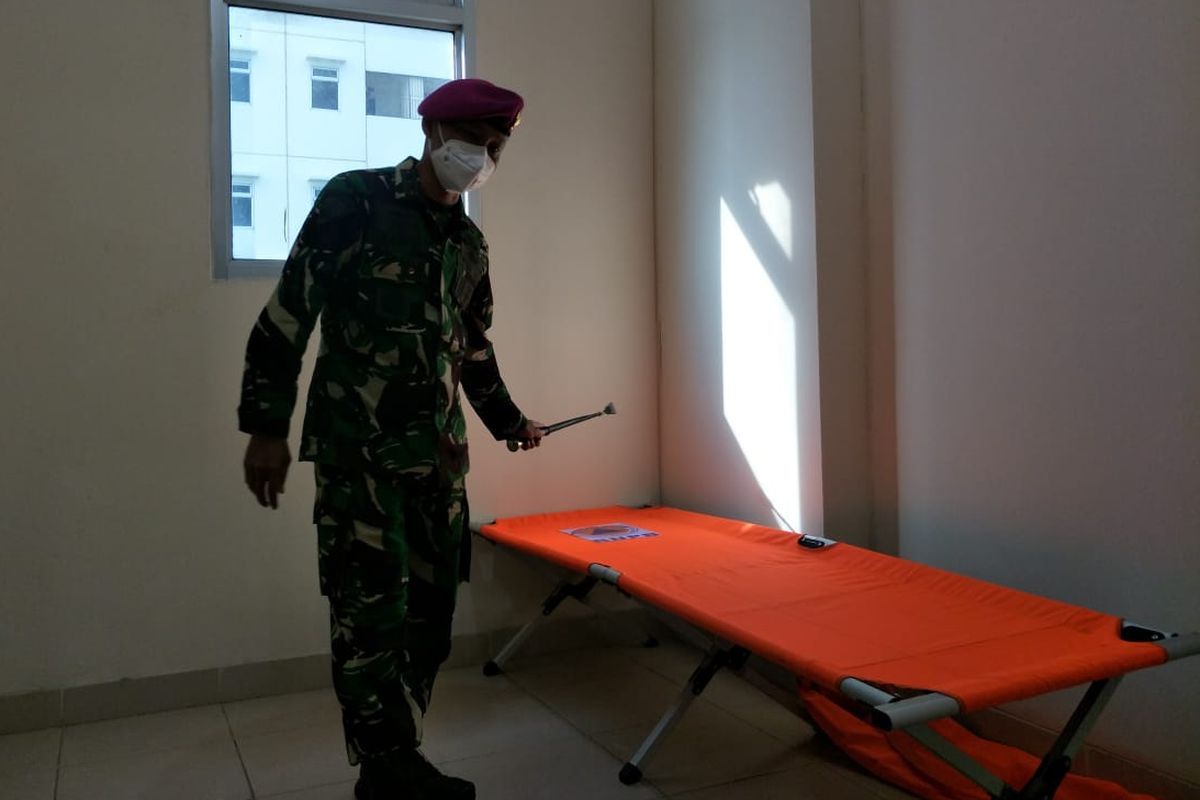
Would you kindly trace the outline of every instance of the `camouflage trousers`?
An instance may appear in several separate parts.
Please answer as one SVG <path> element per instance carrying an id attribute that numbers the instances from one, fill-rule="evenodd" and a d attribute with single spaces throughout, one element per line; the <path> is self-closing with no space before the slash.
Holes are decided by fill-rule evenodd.
<path id="1" fill-rule="evenodd" d="M 469 535 L 466 497 L 462 481 L 440 490 L 416 492 L 371 474 L 315 463 L 317 489 L 314 517 L 317 527 L 321 592 L 329 598 L 334 687 L 340 702 L 348 756 L 351 764 L 418 747 L 422 737 L 422 719 L 428 708 L 437 671 L 450 652 L 451 623 Z"/>

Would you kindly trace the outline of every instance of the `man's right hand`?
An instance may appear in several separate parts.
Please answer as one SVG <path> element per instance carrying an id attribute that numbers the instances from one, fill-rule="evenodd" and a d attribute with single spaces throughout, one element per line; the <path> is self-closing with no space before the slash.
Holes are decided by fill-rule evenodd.
<path id="1" fill-rule="evenodd" d="M 252 435 L 248 444 L 244 459 L 245 482 L 262 507 L 270 506 L 273 510 L 278 507 L 278 495 L 283 493 L 287 471 L 292 459 L 286 438 L 257 435 Z"/>

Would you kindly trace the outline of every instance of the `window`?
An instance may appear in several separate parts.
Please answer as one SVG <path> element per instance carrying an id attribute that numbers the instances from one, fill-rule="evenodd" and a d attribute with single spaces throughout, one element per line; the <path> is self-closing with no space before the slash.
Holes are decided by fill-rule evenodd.
<path id="1" fill-rule="evenodd" d="M 371 116 L 380 116 L 413 119 L 420 119 L 417 109 L 426 96 L 445 83 L 448 79 L 405 75 L 382 72 L 366 72 L 367 103 L 365 112 Z"/>
<path id="2" fill-rule="evenodd" d="M 322 109 L 337 110 L 339 106 L 338 101 L 338 69 L 334 67 L 323 67 L 313 66 L 311 72 L 311 101 L 313 109 Z"/>
<path id="3" fill-rule="evenodd" d="M 351 170 L 392 165 L 421 153 L 425 142 L 416 108 L 431 90 L 463 73 L 462 59 L 470 20 L 458 0 L 209 0 L 212 29 L 212 124 L 213 162 L 212 187 L 214 274 L 217 278 L 276 276 L 327 177 Z"/>
<path id="4" fill-rule="evenodd" d="M 233 227 L 249 228 L 253 226 L 253 203 L 252 184 L 248 179 L 236 179 L 232 182 L 231 205 L 231 218 Z"/>
<path id="5" fill-rule="evenodd" d="M 235 57 L 231 53 L 229 65 L 230 90 L 230 102 L 250 102 L 250 62 L 248 57 Z"/>

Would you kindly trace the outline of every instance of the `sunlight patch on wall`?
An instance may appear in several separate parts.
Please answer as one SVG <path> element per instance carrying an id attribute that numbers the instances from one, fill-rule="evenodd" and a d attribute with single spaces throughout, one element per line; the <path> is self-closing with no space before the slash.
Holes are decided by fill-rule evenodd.
<path id="1" fill-rule="evenodd" d="M 725 201 L 721 201 L 720 217 L 721 255 L 721 315 L 724 414 L 762 491 L 771 503 L 779 525 L 799 530 L 801 499 L 800 493 L 795 320 Z M 781 190 L 764 192 L 773 209 L 790 206 Z M 790 250 L 790 232 L 785 250 Z"/>

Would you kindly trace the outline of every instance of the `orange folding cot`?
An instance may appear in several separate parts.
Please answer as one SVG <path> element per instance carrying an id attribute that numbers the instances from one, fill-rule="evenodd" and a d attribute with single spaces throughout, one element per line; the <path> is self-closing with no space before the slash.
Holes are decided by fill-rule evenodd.
<path id="1" fill-rule="evenodd" d="M 703 629 L 718 640 L 672 706 L 620 772 L 623 783 L 638 782 L 652 751 L 722 666 L 740 667 L 752 653 L 780 665 L 839 701 L 867 712 L 878 729 L 904 731 L 995 798 L 1052 798 L 1080 745 L 1124 674 L 1200 652 L 1200 634 L 1175 635 L 1132 624 L 1111 616 L 834 541 L 671 508 L 607 508 L 500 519 L 476 531 L 487 540 L 557 564 L 584 577 L 563 582 L 550 594 L 537 618 L 523 628 L 484 669 L 495 675 L 540 622 L 568 597 L 582 599 L 599 583 L 611 584 L 627 595 Z M 1016 790 L 987 770 L 928 725 L 940 719 L 1081 684 L 1091 684 L 1074 714 L 1026 786 Z"/>

